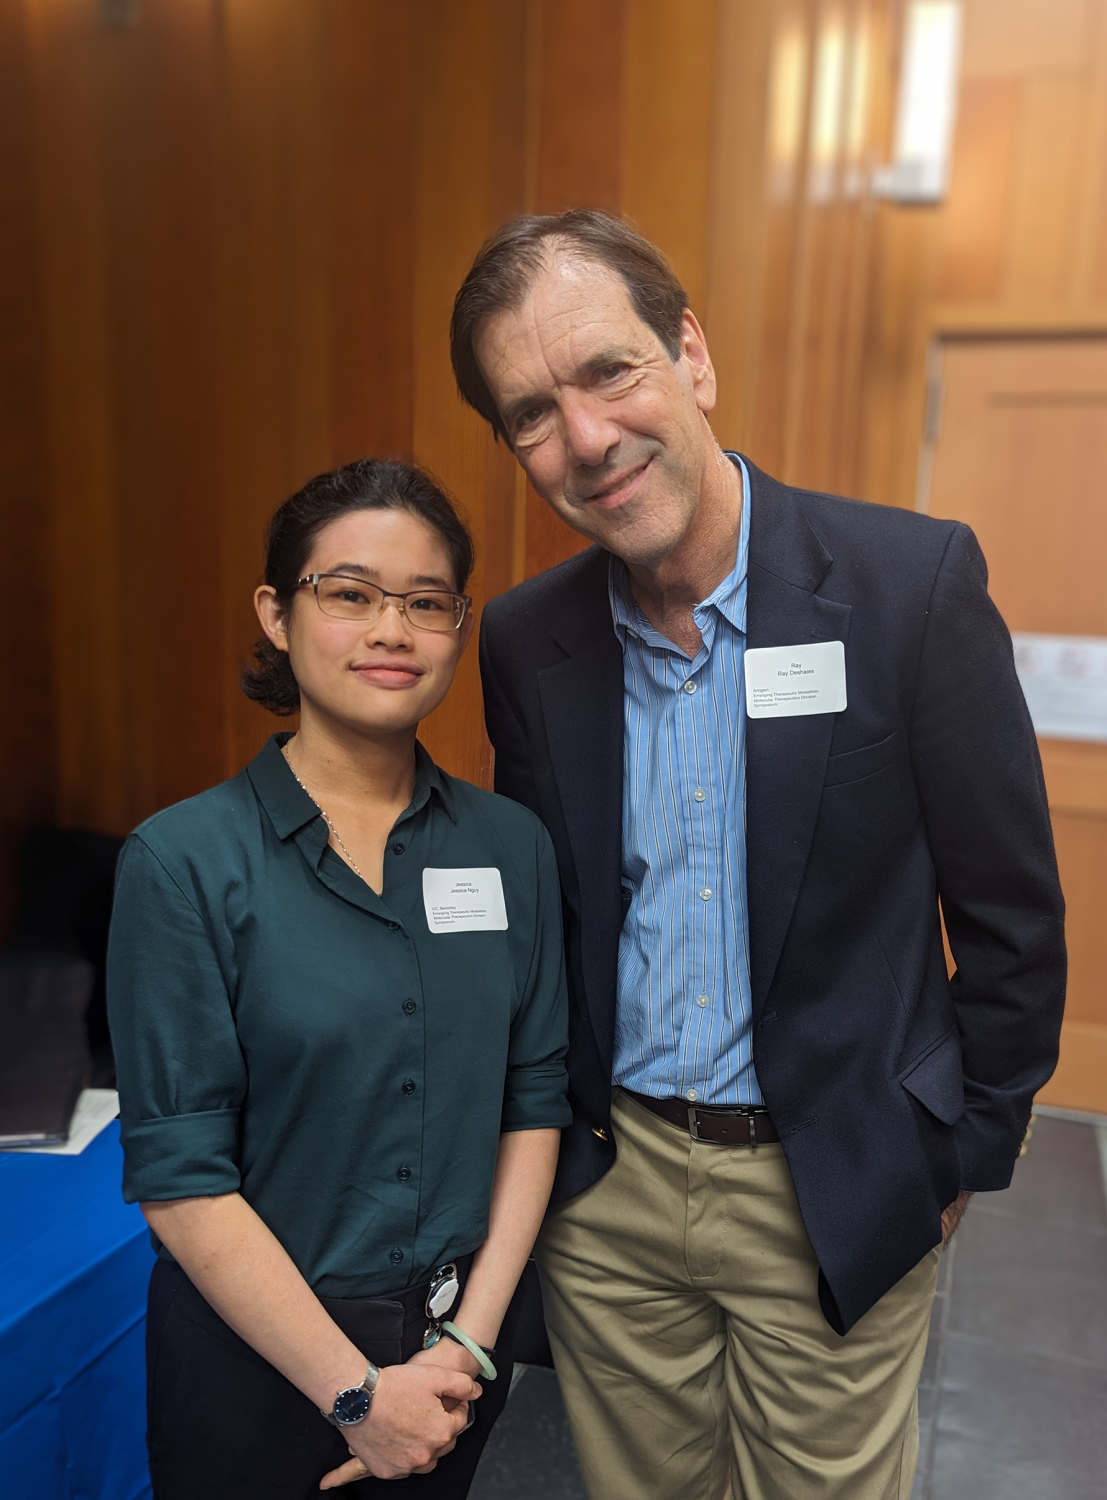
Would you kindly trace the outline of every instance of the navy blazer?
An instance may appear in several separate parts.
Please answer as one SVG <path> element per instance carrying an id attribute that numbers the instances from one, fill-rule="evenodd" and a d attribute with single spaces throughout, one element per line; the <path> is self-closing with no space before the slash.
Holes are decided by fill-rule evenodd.
<path id="1" fill-rule="evenodd" d="M 750 720 L 747 725 L 747 864 L 754 1062 L 760 1087 L 784 1147 L 806 1227 L 821 1269 L 819 1294 L 829 1323 L 844 1332 L 940 1240 L 940 1214 L 962 1188 L 992 1190 L 1008 1186 L 1035 1094 L 1055 1067 L 1065 982 L 1063 911 L 1039 757 L 1005 626 L 987 593 L 985 560 L 965 525 L 787 487 L 748 464 L 751 490 L 747 644 L 751 649 L 837 639 L 845 643 L 848 706 L 842 713 Z M 535 810 L 552 834 L 562 879 L 571 993 L 570 1093 L 575 1122 L 564 1133 L 554 1200 L 580 1193 L 608 1169 L 616 1153 L 609 1126 L 621 893 L 623 662 L 608 603 L 608 553 L 595 547 L 489 603 L 483 616 L 481 654 L 487 727 L 496 753 L 496 789 Z M 941 936 L 939 900 L 957 969 L 948 980 Z"/>

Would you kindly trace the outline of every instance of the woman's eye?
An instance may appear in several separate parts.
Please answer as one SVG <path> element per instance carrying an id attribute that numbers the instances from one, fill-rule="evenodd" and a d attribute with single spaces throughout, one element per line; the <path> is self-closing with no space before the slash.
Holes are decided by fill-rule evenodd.
<path id="1" fill-rule="evenodd" d="M 355 589 L 344 589 L 337 592 L 334 596 L 337 600 L 345 603 L 358 604 L 367 602 L 367 596 L 363 593 Z"/>
<path id="2" fill-rule="evenodd" d="M 408 608 L 423 612 L 439 612 L 446 608 L 445 602 L 430 596 L 420 596 L 410 602 Z"/>

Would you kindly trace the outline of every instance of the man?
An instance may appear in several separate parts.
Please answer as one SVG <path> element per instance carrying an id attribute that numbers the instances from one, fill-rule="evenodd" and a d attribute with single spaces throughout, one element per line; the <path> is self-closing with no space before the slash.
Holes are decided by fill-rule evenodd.
<path id="1" fill-rule="evenodd" d="M 512 222 L 485 244 L 457 297 L 451 338 L 460 392 L 509 444 L 539 496 L 596 547 L 492 602 L 484 614 L 482 669 L 498 789 L 536 810 L 554 836 L 563 886 L 572 992 L 571 1127 L 565 1131 L 554 1204 L 540 1243 L 548 1326 L 587 1485 L 595 1500 L 722 1500 L 874 1500 L 907 1500 L 918 1450 L 915 1398 L 939 1253 L 972 1191 L 1007 1187 L 1034 1097 L 1054 1066 L 1064 985 L 1063 913 L 1036 744 L 977 544 L 965 526 L 786 487 L 717 445 L 708 422 L 716 381 L 703 334 L 661 254 L 616 219 L 579 211 Z M 958 972 L 946 980 L 938 899 Z"/>

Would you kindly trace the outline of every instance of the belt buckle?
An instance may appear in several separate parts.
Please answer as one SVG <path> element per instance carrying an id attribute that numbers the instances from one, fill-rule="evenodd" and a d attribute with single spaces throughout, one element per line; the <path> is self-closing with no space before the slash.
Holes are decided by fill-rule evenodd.
<path id="1" fill-rule="evenodd" d="M 754 1108 L 739 1107 L 730 1112 L 735 1118 L 744 1118 L 748 1121 L 749 1145 L 755 1152 L 758 1146 Z M 703 1137 L 699 1134 L 697 1117 L 698 1111 L 698 1106 L 688 1105 L 687 1110 L 689 1132 L 693 1141 L 709 1144 L 719 1144 Z"/>

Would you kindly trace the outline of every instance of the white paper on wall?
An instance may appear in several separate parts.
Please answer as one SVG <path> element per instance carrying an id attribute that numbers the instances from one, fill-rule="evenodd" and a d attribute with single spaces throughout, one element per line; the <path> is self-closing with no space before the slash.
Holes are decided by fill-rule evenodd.
<path id="1" fill-rule="evenodd" d="M 1040 736 L 1107 743 L 1107 638 L 1021 633 L 1014 633 L 1015 663 L 1036 733 Z"/>

